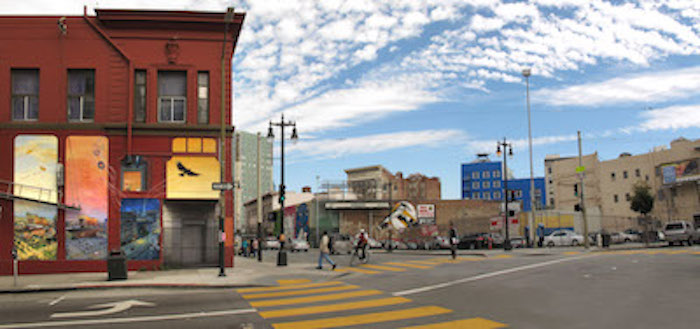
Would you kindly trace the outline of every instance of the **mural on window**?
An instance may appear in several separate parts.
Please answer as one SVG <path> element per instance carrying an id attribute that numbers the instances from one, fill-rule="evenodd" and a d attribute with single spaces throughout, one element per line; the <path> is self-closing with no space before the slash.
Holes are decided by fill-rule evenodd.
<path id="1" fill-rule="evenodd" d="M 122 199 L 121 208 L 121 248 L 125 253 L 128 260 L 158 260 L 160 257 L 160 236 L 161 232 L 160 219 L 160 203 L 158 199 Z"/>
<path id="2" fill-rule="evenodd" d="M 65 174 L 65 199 L 67 204 L 79 206 L 80 211 L 72 210 L 67 210 L 65 216 L 66 246 L 66 258 L 73 260 L 88 260 L 105 259 L 107 252 L 107 222 L 108 200 L 108 141 L 106 137 L 100 136 L 71 136 L 66 139 Z"/>
<path id="3" fill-rule="evenodd" d="M 296 209 L 295 234 L 296 238 L 299 239 L 307 240 L 309 233 L 309 210 L 308 205 L 305 203 L 297 206 Z"/>
<path id="4" fill-rule="evenodd" d="M 58 154 L 58 141 L 55 136 L 47 135 L 20 135 L 15 138 L 14 145 L 14 194 L 28 199 L 40 201 L 15 200 L 13 204 L 14 212 L 14 244 L 20 260 L 55 260 L 57 251 L 56 229 L 57 207 L 51 204 L 55 204 L 57 200 L 56 187 L 56 173 Z"/>

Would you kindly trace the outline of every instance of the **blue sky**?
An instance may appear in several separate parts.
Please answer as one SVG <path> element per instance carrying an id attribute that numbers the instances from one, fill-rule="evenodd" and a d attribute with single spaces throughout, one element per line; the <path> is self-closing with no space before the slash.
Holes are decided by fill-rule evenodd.
<path id="1" fill-rule="evenodd" d="M 379 164 L 393 172 L 420 173 L 441 178 L 443 199 L 460 197 L 460 163 L 472 161 L 476 152 L 494 152 L 496 140 L 506 137 L 515 143 L 514 158 L 508 162 L 517 177 L 529 176 L 525 83 L 520 71 L 527 66 L 533 69 L 530 80 L 535 173 L 543 176 L 543 160 L 547 154 L 576 155 L 576 130 L 582 130 L 584 153 L 598 152 L 602 160 L 613 158 L 622 152 L 641 153 L 679 137 L 700 138 L 700 0 L 617 1 L 587 0 L 535 0 L 531 1 L 455 0 L 314 1 L 308 0 L 223 1 L 213 0 L 187 1 L 99 1 L 100 7 L 183 9 L 222 11 L 228 4 L 248 13 L 234 60 L 234 125 L 241 130 L 266 132 L 268 119 L 278 120 L 281 113 L 297 122 L 301 141 L 287 149 L 287 190 L 298 190 L 305 185 L 315 186 L 315 178 L 338 180 L 345 178 L 342 169 Z M 81 13 L 82 1 L 27 1 L 12 4 L 5 12 L 34 13 L 42 7 L 42 13 Z"/>

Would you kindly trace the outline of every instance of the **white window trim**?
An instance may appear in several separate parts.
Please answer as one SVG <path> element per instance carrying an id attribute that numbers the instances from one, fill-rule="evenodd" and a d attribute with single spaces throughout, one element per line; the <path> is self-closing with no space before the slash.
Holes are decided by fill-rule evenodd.
<path id="1" fill-rule="evenodd" d="M 158 96 L 158 121 L 166 123 L 185 123 L 187 118 L 187 97 L 181 96 Z M 174 108 L 175 100 L 183 100 L 184 107 L 183 120 L 174 120 Z M 162 104 L 162 100 L 169 99 L 170 101 L 170 114 L 171 120 L 164 120 L 161 118 Z"/>
<path id="2" fill-rule="evenodd" d="M 14 108 L 10 110 L 12 110 L 13 118 L 11 118 L 15 121 L 37 121 L 38 119 L 31 118 L 27 117 L 29 116 L 29 102 L 30 98 L 35 95 L 17 94 L 13 94 L 15 95 L 11 95 L 11 97 L 22 97 L 23 103 L 22 101 L 23 109 L 23 117 L 21 118 L 15 118 L 14 115 Z"/>
<path id="3" fill-rule="evenodd" d="M 79 118 L 77 119 L 69 118 L 69 121 L 74 122 L 93 122 L 95 118 L 89 119 L 84 118 L 84 107 L 85 97 L 83 96 L 77 96 L 73 95 L 75 96 L 68 96 L 72 98 L 76 97 L 79 98 L 79 105 L 80 103 L 79 110 Z"/>

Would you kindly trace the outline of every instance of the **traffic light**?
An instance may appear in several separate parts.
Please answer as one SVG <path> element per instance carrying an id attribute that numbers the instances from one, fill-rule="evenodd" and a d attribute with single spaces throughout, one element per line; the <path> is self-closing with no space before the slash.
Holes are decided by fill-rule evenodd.
<path id="1" fill-rule="evenodd" d="M 580 203 L 579 205 L 578 203 L 574 205 L 574 211 L 578 212 L 581 211 Z"/>
<path id="2" fill-rule="evenodd" d="M 279 202 L 282 203 L 284 202 L 285 198 L 285 186 L 283 185 L 280 186 L 280 191 Z"/>
<path id="3" fill-rule="evenodd" d="M 578 195 L 578 184 L 574 184 L 574 196 L 578 197 L 579 193 Z"/>

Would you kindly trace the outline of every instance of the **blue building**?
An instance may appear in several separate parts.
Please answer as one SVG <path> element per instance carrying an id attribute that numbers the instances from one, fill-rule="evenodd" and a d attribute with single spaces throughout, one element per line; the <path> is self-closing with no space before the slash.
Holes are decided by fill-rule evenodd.
<path id="1" fill-rule="evenodd" d="M 502 163 L 499 161 L 489 161 L 487 154 L 479 154 L 477 158 L 474 162 L 462 164 L 462 199 L 503 200 L 503 184 Z M 508 178 L 508 189 L 513 191 L 514 197 L 516 201 L 530 200 L 530 179 L 516 179 Z M 544 178 L 534 178 L 535 184 L 535 193 L 536 201 L 543 209 L 546 205 L 546 198 L 542 198 L 545 194 L 545 187 Z M 530 202 L 522 202 L 523 207 L 523 211 L 530 211 Z"/>

